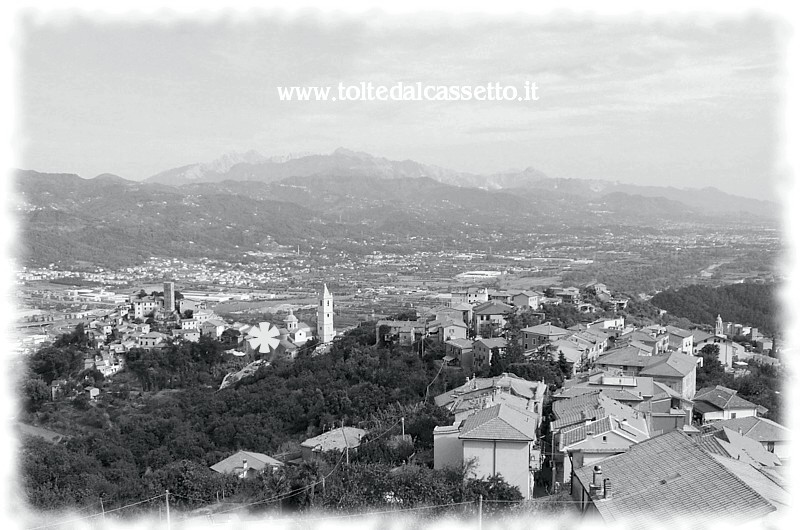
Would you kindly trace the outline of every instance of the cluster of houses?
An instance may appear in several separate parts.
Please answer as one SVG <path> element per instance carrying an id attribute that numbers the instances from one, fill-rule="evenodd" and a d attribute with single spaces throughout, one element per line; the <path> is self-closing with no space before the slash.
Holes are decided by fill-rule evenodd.
<path id="1" fill-rule="evenodd" d="M 291 357 L 315 335 L 310 325 L 300 322 L 290 309 L 282 324 L 269 332 L 274 339 L 269 345 L 253 346 L 248 339 L 250 334 L 264 331 L 254 326 L 238 322 L 230 324 L 208 309 L 205 302 L 186 299 L 176 300 L 173 282 L 165 282 L 163 294 L 131 296 L 130 301 L 108 310 L 95 310 L 82 316 L 87 322 L 84 330 L 93 354 L 84 360 L 84 369 L 96 369 L 105 377 L 112 376 L 125 367 L 125 355 L 134 348 L 155 351 L 165 348 L 177 341 L 198 342 L 202 336 L 209 336 L 230 346 L 228 353 L 235 357 L 242 357 L 260 350 L 261 358 L 266 353 Z M 327 344 L 335 337 L 333 322 L 333 297 L 324 285 L 318 309 L 317 336 Z M 54 400 L 63 395 L 68 386 L 66 380 L 57 380 L 52 382 L 51 393 Z M 99 396 L 99 389 L 92 387 L 86 390 L 91 400 Z M 263 323 L 258 326 L 272 327 Z"/>
<path id="2" fill-rule="evenodd" d="M 536 485 L 569 492 L 574 506 L 582 513 L 599 517 L 606 522 L 632 521 L 635 526 L 690 517 L 731 517 L 741 520 L 771 518 L 789 503 L 786 466 L 789 458 L 790 430 L 762 416 L 767 410 L 738 396 L 735 390 L 719 386 L 694 390 L 696 363 L 692 355 L 679 351 L 653 355 L 636 354 L 647 362 L 636 362 L 626 346 L 628 357 L 606 360 L 601 355 L 596 368 L 569 381 L 563 388 L 544 399 L 549 387 L 542 382 L 530 382 L 507 373 L 495 378 L 472 378 L 464 385 L 435 397 L 435 402 L 455 416 L 453 425 L 434 428 L 434 467 L 470 465 L 470 473 L 477 477 L 498 474 L 519 489 L 525 498 L 532 498 Z M 552 409 L 543 417 L 545 402 Z"/>

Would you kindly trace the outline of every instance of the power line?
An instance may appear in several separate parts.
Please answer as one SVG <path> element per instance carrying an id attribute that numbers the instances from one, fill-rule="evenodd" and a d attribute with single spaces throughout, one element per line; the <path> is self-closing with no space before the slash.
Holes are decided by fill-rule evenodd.
<path id="1" fill-rule="evenodd" d="M 463 501 L 463 502 L 439 504 L 408 508 L 401 508 L 389 510 L 370 512 L 362 512 L 347 514 L 307 519 L 302 519 L 301 522 L 338 519 L 342 518 L 357 517 L 395 513 L 401 512 L 416 511 L 435 508 L 444 507 L 464 505 L 471 504 L 475 504 L 476 501 Z M 271 521 L 273 522 L 292 521 L 292 519 L 282 519 L 284 520 Z"/>
<path id="2" fill-rule="evenodd" d="M 113 509 L 78 518 L 71 519 L 69 520 L 51 523 L 36 527 L 30 528 L 27 530 L 38 530 L 43 529 L 88 519 L 117 511 L 161 498 L 164 495 L 159 495 L 154 497 L 133 503 Z"/>

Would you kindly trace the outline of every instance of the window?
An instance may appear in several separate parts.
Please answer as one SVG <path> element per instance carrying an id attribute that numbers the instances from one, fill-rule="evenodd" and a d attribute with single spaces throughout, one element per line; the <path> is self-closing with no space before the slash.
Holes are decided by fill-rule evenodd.
<path id="1" fill-rule="evenodd" d="M 775 446 L 774 442 L 767 442 L 767 446 L 766 448 L 769 452 L 774 453 Z"/>
<path id="2" fill-rule="evenodd" d="M 737 417 L 737 413 L 733 412 L 735 413 L 731 413 L 731 419 L 735 419 Z"/>

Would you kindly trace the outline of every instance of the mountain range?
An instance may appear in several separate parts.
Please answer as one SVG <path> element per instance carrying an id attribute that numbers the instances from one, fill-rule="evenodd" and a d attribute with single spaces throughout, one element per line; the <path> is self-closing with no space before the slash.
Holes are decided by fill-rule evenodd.
<path id="1" fill-rule="evenodd" d="M 340 148 L 329 155 L 296 155 L 271 159 L 254 152 L 227 155 L 211 163 L 200 163 L 164 171 L 144 181 L 132 181 L 107 173 L 88 180 L 73 174 L 55 174 L 24 170 L 16 171 L 17 198 L 16 208 L 20 221 L 22 252 L 26 263 L 83 262 L 113 266 L 136 263 L 156 254 L 183 257 L 225 257 L 278 244 L 293 247 L 298 243 L 309 249 L 334 246 L 344 252 L 366 252 L 368 246 L 420 236 L 432 246 L 497 240 L 497 233 L 509 240 L 542 230 L 565 232 L 572 230 L 598 231 L 603 227 L 623 228 L 633 232 L 670 225 L 736 223 L 751 219 L 758 222 L 775 221 L 779 208 L 774 204 L 731 195 L 712 188 L 689 190 L 575 179 L 553 179 L 533 169 L 484 176 L 464 173 L 408 161 L 393 161 Z"/>
<path id="2" fill-rule="evenodd" d="M 487 190 L 507 190 L 519 188 L 530 190 L 548 191 L 578 196 L 588 200 L 615 193 L 621 193 L 646 197 L 661 197 L 714 213 L 746 213 L 762 216 L 773 216 L 776 207 L 774 203 L 729 194 L 715 188 L 685 189 L 663 186 L 644 186 L 594 179 L 574 179 L 552 178 L 533 168 L 514 170 L 483 175 L 452 170 L 409 160 L 395 161 L 361 152 L 340 148 L 329 154 L 300 154 L 268 158 L 254 151 L 227 154 L 209 163 L 198 163 L 167 170 L 147 178 L 146 182 L 178 186 L 187 184 L 230 181 L 247 181 L 270 183 L 293 177 L 358 176 L 374 179 L 429 178 L 442 183 L 465 188 L 479 188 Z"/>

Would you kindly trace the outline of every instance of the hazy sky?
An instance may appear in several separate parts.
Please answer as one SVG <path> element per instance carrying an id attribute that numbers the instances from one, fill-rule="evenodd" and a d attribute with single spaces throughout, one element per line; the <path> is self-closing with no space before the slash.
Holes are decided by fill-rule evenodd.
<path id="1" fill-rule="evenodd" d="M 166 24 L 64 19 L 33 23 L 25 19 L 18 25 L 19 81 L 19 167 L 51 172 L 73 172 L 89 178 L 105 171 L 140 180 L 171 167 L 211 160 L 227 152 L 254 149 L 268 156 L 299 152 L 329 152 L 341 146 L 393 159 L 409 159 L 465 171 L 484 173 L 531 166 L 555 177 L 595 178 L 682 187 L 714 186 L 736 194 L 773 199 L 782 112 L 785 25 L 766 17 L 725 17 L 601 18 L 577 17 L 345 16 L 322 15 L 249 17 L 224 18 Z M 538 102 L 280 102 L 276 86 L 357 84 L 361 81 L 390 86 L 398 82 L 453 85 L 503 84 L 521 88 L 526 81 L 538 83 Z"/>

